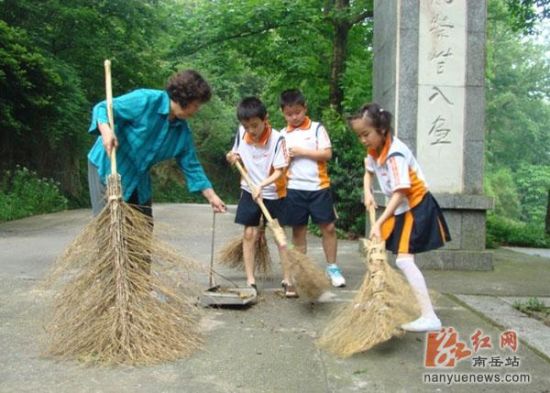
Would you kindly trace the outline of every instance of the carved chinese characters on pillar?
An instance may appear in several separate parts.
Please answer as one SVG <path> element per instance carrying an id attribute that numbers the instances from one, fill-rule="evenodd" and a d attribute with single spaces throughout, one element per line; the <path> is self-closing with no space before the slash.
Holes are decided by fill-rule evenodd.
<path id="1" fill-rule="evenodd" d="M 466 28 L 466 0 L 420 0 L 419 51 L 418 92 L 417 154 L 423 166 L 433 166 L 426 171 L 429 179 L 436 178 L 431 183 L 433 191 L 460 192 L 462 187 L 462 158 L 464 126 L 464 103 Z"/>
<path id="2" fill-rule="evenodd" d="M 447 61 L 452 60 L 453 54 L 452 49 L 448 42 L 451 37 L 451 33 L 455 26 L 450 20 L 449 16 L 445 14 L 445 5 L 452 3 L 452 1 L 432 0 L 434 15 L 432 18 L 429 32 L 432 37 L 432 43 L 434 43 L 430 56 L 430 61 L 437 75 L 445 74 L 446 68 L 445 68 Z M 447 120 L 443 114 L 437 113 L 435 118 L 432 122 L 431 127 L 428 133 L 431 137 L 431 145 L 442 144 L 450 144 L 452 143 L 448 136 L 452 131 Z M 429 99 L 430 103 L 434 102 L 438 95 L 442 96 L 447 104 L 452 105 L 450 100 L 444 94 L 439 86 L 432 86 L 436 93 L 431 95 Z"/>

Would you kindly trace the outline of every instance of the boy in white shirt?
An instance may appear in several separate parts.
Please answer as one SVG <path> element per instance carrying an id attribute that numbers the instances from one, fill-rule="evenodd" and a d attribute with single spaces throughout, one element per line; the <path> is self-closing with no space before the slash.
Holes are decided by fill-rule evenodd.
<path id="1" fill-rule="evenodd" d="M 322 234 L 322 242 L 327 264 L 326 272 L 334 287 L 344 287 L 346 282 L 336 262 L 337 246 L 337 238 L 335 224 L 336 219 L 330 187 L 330 180 L 328 174 L 327 163 L 332 157 L 331 143 L 327 132 L 323 125 L 317 122 L 313 122 L 307 115 L 307 107 L 304 95 L 298 89 L 292 89 L 282 92 L 280 99 L 280 107 L 288 125 L 281 132 L 285 139 L 290 160 L 287 172 L 287 196 L 284 202 L 284 217 L 280 218 L 284 225 L 293 226 L 293 243 L 299 251 L 306 253 L 307 249 L 306 237 L 308 220 L 310 216 L 313 222 L 319 226 Z"/>
<path id="2" fill-rule="evenodd" d="M 237 116 L 241 124 L 236 135 L 232 150 L 228 152 L 226 158 L 232 165 L 240 158 L 253 183 L 258 187 L 250 190 L 245 180 L 241 179 L 241 195 L 238 205 L 235 222 L 244 225 L 243 242 L 243 257 L 247 279 L 247 284 L 257 290 L 254 274 L 255 246 L 259 233 L 258 228 L 262 213 L 256 201 L 261 197 L 272 218 L 278 218 L 281 214 L 281 203 L 286 194 L 286 186 L 283 171 L 288 166 L 288 161 L 284 139 L 279 132 L 273 129 L 269 122 L 265 105 L 257 97 L 247 97 L 240 102 L 237 109 Z M 282 283 L 287 297 L 297 297 L 287 271 L 283 265 L 283 279 Z"/>

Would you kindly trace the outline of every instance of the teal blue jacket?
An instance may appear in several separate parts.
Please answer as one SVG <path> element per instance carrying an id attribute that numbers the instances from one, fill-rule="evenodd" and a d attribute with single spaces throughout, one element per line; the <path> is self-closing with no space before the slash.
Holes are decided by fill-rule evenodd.
<path id="1" fill-rule="evenodd" d="M 168 117 L 170 109 L 170 100 L 166 91 L 146 89 L 141 89 L 113 99 L 113 108 L 116 136 L 118 140 L 118 147 L 116 152 L 117 168 L 121 178 L 124 201 L 128 200 L 134 191 L 137 190 L 139 203 L 144 203 L 150 200 L 152 196 L 151 180 L 149 170 L 155 163 L 174 158 L 185 175 L 187 187 L 190 192 L 201 191 L 212 187 L 196 155 L 196 151 L 189 126 L 187 121 L 177 119 L 170 121 Z M 89 161 L 97 167 L 100 178 L 104 183 L 111 170 L 110 160 L 104 148 L 98 128 L 98 123 L 108 123 L 106 101 L 97 104 L 93 109 L 92 118 L 89 133 L 99 136 L 88 155 Z"/>

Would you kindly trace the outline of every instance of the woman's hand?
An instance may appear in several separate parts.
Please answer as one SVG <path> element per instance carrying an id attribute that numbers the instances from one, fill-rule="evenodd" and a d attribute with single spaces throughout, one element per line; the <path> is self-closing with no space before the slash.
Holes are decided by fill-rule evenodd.
<path id="1" fill-rule="evenodd" d="M 218 213 L 222 213 L 226 211 L 226 207 L 225 204 L 214 191 L 214 190 L 210 188 L 202 191 L 203 195 L 206 199 L 207 199 L 211 206 L 214 212 Z"/>
<path id="2" fill-rule="evenodd" d="M 102 137 L 103 145 L 109 157 L 111 157 L 112 149 L 118 147 L 118 141 L 115 134 L 107 123 L 98 123 L 98 128 Z"/>

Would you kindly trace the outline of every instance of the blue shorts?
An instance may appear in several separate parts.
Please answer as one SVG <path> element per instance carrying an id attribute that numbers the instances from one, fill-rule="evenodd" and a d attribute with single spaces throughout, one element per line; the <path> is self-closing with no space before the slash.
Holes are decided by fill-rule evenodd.
<path id="1" fill-rule="evenodd" d="M 263 214 L 258 204 L 253 200 L 252 196 L 249 192 L 242 190 L 240 199 L 238 205 L 235 219 L 235 223 L 241 224 L 247 226 L 259 226 L 260 222 L 260 218 Z M 277 199 L 273 200 L 263 199 L 264 204 L 272 217 L 273 218 L 279 218 L 282 210 L 282 199 Z"/>
<path id="2" fill-rule="evenodd" d="M 300 226 L 307 225 L 310 215 L 314 224 L 328 224 L 334 222 L 336 218 L 332 196 L 330 188 L 314 191 L 308 191 L 292 189 L 287 189 L 287 195 L 283 202 L 283 208 L 284 212 L 282 217 L 280 218 L 281 224 L 288 226 Z"/>

